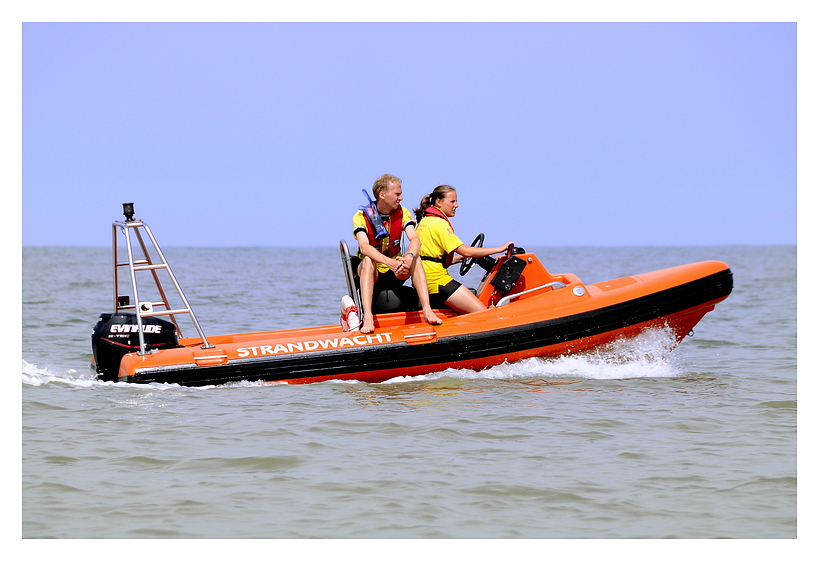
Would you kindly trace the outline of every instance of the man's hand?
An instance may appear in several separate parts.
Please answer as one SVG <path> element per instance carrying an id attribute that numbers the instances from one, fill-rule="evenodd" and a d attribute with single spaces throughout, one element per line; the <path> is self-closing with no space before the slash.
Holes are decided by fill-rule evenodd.
<path id="1" fill-rule="evenodd" d="M 401 279 L 405 279 L 410 276 L 411 270 L 412 259 L 409 259 L 403 256 L 399 256 L 394 260 L 395 266 L 390 265 L 391 269 L 397 278 Z"/>

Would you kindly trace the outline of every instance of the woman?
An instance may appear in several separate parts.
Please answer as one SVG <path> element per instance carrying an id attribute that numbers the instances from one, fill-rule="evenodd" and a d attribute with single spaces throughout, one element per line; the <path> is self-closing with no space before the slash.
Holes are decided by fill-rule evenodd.
<path id="1" fill-rule="evenodd" d="M 418 223 L 416 231 L 421 241 L 421 248 L 419 252 L 425 270 L 431 305 L 435 309 L 447 306 L 461 313 L 467 313 L 486 310 L 486 306 L 466 287 L 451 277 L 445 268 L 466 258 L 477 258 L 505 251 L 512 242 L 494 248 L 480 248 L 465 245 L 456 235 L 449 219 L 455 216 L 458 206 L 456 189 L 448 185 L 440 185 L 422 199 L 419 207 L 415 212 Z"/>

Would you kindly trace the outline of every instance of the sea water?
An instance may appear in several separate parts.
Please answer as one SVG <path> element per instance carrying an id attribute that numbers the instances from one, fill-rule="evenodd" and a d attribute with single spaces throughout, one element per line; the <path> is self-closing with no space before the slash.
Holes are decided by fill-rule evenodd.
<path id="1" fill-rule="evenodd" d="M 659 248 L 532 248 L 552 273 L 574 272 L 587 284 L 700 260 L 723 259 L 734 271 L 735 292 L 702 320 L 692 335 L 674 349 L 669 334 L 657 329 L 586 355 L 524 361 L 480 371 L 448 370 L 416 378 L 399 377 L 383 383 L 331 382 L 299 386 L 246 383 L 199 388 L 160 384 L 134 385 L 96 381 L 91 368 L 90 333 L 100 313 L 111 311 L 113 299 L 110 248 L 23 247 L 22 342 L 22 538 L 794 538 L 797 534 L 797 474 L 796 249 L 793 245 Z M 337 323 L 345 285 L 337 249 L 331 248 L 163 248 L 207 335 Z M 482 272 L 475 266 L 464 282 L 476 287 Z"/>

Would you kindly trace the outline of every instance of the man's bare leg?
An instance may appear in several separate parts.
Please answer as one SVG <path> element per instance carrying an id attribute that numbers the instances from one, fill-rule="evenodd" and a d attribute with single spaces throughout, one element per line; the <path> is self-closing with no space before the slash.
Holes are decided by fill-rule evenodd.
<path id="1" fill-rule="evenodd" d="M 362 308 L 362 322 L 360 330 L 363 334 L 374 332 L 374 318 L 372 312 L 372 303 L 375 279 L 377 274 L 375 266 L 372 260 L 368 257 L 364 257 L 359 265 L 358 272 L 360 280 L 360 288 Z"/>

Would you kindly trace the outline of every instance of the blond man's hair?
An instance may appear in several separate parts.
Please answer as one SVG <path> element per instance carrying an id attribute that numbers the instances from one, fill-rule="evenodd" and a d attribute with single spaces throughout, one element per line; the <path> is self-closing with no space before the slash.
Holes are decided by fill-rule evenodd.
<path id="1" fill-rule="evenodd" d="M 373 185 L 372 190 L 374 197 L 377 201 L 379 197 L 379 193 L 387 191 L 392 183 L 396 183 L 401 186 L 402 181 L 397 177 L 393 175 L 387 174 L 383 174 L 376 179 Z"/>

